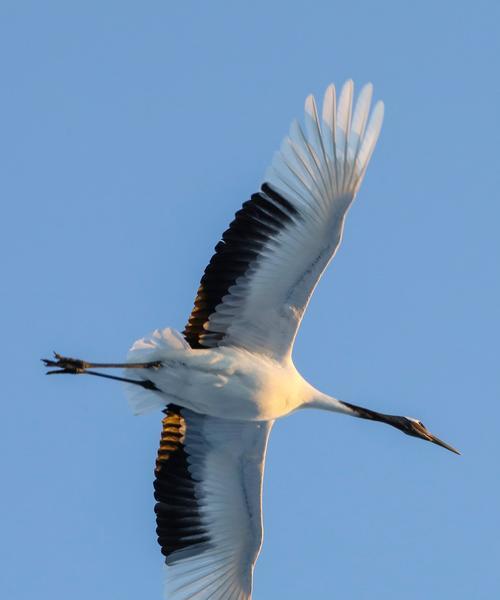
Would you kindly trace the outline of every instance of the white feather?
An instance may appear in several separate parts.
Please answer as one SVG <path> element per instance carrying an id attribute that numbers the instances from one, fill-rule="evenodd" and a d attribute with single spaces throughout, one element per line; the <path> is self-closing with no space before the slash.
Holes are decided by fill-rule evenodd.
<path id="1" fill-rule="evenodd" d="M 182 335 L 172 328 L 166 328 L 162 330 L 155 330 L 149 335 L 134 342 L 127 355 L 127 363 L 139 363 L 152 362 L 160 360 L 168 360 L 179 355 L 179 353 L 190 353 L 191 349 Z M 162 410 L 168 402 L 168 395 L 155 393 L 140 386 L 132 384 L 125 384 L 129 405 L 134 415 L 140 415 L 157 410 Z"/>

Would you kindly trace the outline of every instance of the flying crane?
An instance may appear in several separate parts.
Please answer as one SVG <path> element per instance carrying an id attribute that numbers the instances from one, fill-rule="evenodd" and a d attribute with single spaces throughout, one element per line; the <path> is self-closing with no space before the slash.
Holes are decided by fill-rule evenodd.
<path id="1" fill-rule="evenodd" d="M 345 402 L 320 391 L 303 378 L 292 363 L 292 351 L 295 337 L 315 286 L 340 244 L 345 218 L 361 184 L 382 125 L 384 108 L 379 100 L 371 112 L 372 84 L 364 85 L 353 108 L 353 82 L 346 81 L 337 100 L 335 86 L 327 87 L 320 116 L 313 96 L 305 101 L 305 127 L 295 121 L 271 164 L 260 190 L 245 202 L 221 238 L 201 280 L 191 315 L 182 334 L 170 328 L 156 331 L 133 344 L 125 363 L 94 363 L 55 354 L 53 359 L 43 359 L 50 373 L 84 374 L 124 381 L 136 414 L 160 408 L 165 414 L 154 480 L 158 540 L 168 565 L 169 600 L 246 600 L 251 598 L 253 570 L 262 544 L 262 487 L 267 441 L 275 420 L 303 408 L 315 408 L 386 423 L 411 436 L 426 440 L 459 454 L 457 450 L 430 433 L 418 419 L 385 414 Z M 122 377 L 101 372 L 107 369 L 124 368 Z"/>

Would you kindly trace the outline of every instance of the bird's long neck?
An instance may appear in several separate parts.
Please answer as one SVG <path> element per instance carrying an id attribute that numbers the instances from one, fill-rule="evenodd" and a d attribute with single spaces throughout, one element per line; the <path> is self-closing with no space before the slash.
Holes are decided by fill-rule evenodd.
<path id="1" fill-rule="evenodd" d="M 381 413 L 359 406 L 342 401 L 318 391 L 314 390 L 311 399 L 303 405 L 304 407 L 313 408 L 346 414 L 360 418 L 387 423 L 394 426 L 398 417 Z"/>
<path id="2" fill-rule="evenodd" d="M 392 426 L 396 426 L 397 422 L 400 417 L 395 416 L 377 412 L 372 410 L 345 402 L 340 402 L 350 410 L 352 415 L 359 418 L 383 422 Z"/>
<path id="3" fill-rule="evenodd" d="M 333 412 L 337 412 L 345 414 L 353 415 L 353 410 L 343 402 L 333 397 L 323 393 L 310 386 L 308 398 L 303 404 L 303 408 L 314 408 Z"/>

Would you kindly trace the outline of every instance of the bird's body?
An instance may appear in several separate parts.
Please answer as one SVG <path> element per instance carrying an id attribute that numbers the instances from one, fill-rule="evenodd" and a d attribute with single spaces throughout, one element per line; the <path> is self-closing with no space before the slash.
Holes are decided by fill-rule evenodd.
<path id="1" fill-rule="evenodd" d="M 333 85 L 326 90 L 321 116 L 311 95 L 306 101 L 305 129 L 294 122 L 261 187 L 241 208 L 219 242 L 201 280 L 194 307 L 183 335 L 171 329 L 158 330 L 134 344 L 125 364 L 94 364 L 55 355 L 57 360 L 46 360 L 46 365 L 59 367 L 58 373 L 84 373 L 126 381 L 135 413 L 161 408 L 165 414 L 155 473 L 155 490 L 158 539 L 169 568 L 169 600 L 248 600 L 251 596 L 253 568 L 262 542 L 261 492 L 267 442 L 274 421 L 298 409 L 312 407 L 388 423 L 406 433 L 457 451 L 431 434 L 417 419 L 383 414 L 338 400 L 313 388 L 297 371 L 291 358 L 295 336 L 315 286 L 341 242 L 345 218 L 362 181 L 381 128 L 384 107 L 379 101 L 370 115 L 372 86 L 364 86 L 353 109 L 353 83 L 347 81 L 337 101 Z M 89 369 L 124 366 L 125 377 L 117 377 Z"/>
<path id="2" fill-rule="evenodd" d="M 128 386 L 132 408 L 137 414 L 154 407 L 163 408 L 168 402 L 204 414 L 219 418 L 252 421 L 270 421 L 284 416 L 325 396 L 311 385 L 301 376 L 288 356 L 278 361 L 265 355 L 232 346 L 193 350 L 179 333 L 174 330 L 167 328 L 135 343 L 129 355 L 129 360 L 134 363 L 160 361 L 162 366 L 148 370 L 145 374 L 143 369 L 127 371 L 137 379 L 146 378 L 154 384 L 158 391 L 154 392 L 132 384 Z M 339 403 L 338 412 L 350 412 Z M 335 410 L 335 399 L 331 398 L 332 410 Z"/>

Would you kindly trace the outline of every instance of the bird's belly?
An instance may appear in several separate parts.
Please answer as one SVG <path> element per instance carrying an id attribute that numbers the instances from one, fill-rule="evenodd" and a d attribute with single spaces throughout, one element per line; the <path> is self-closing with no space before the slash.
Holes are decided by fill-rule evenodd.
<path id="1" fill-rule="evenodd" d="M 287 414 L 298 407 L 300 400 L 296 383 L 296 372 L 293 367 L 283 366 L 266 359 L 254 359 L 245 352 L 242 356 L 233 351 L 225 351 L 221 359 L 221 351 L 208 351 L 205 358 L 200 351 L 182 364 L 166 364 L 156 383 L 158 387 L 171 401 L 197 412 L 220 418 L 239 420 L 272 420 Z"/>
<path id="2" fill-rule="evenodd" d="M 220 418 L 257 421 L 262 420 L 273 420 L 289 412 L 285 398 L 280 395 L 268 393 L 263 389 L 259 390 L 245 388 L 245 386 L 230 386 L 217 389 L 212 389 L 206 396 L 203 404 L 196 403 L 203 413 Z"/>

